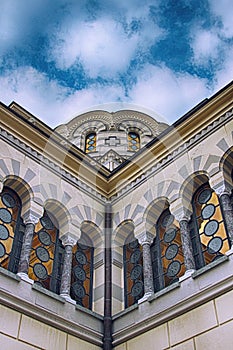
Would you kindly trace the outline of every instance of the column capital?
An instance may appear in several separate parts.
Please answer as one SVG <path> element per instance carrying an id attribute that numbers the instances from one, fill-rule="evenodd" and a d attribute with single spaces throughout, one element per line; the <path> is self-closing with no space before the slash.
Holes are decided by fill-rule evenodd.
<path id="1" fill-rule="evenodd" d="M 136 236 L 135 236 L 138 240 L 141 245 L 147 244 L 151 245 L 154 239 L 154 235 L 153 235 L 149 232 L 144 232 L 140 233 Z"/>
<path id="2" fill-rule="evenodd" d="M 77 236 L 76 238 L 73 234 L 69 233 L 64 234 L 61 238 L 60 236 L 60 238 L 62 242 L 63 245 L 66 246 L 71 246 L 73 247 L 77 242 Z"/>
<path id="3" fill-rule="evenodd" d="M 230 196 L 231 194 L 231 190 L 230 186 L 226 186 L 226 185 L 222 183 L 223 184 L 218 184 L 213 186 L 212 188 L 218 196 L 220 196 L 226 194 Z"/>
<path id="4" fill-rule="evenodd" d="M 172 211 L 170 207 L 170 211 L 171 213 L 179 223 L 183 220 L 185 221 L 189 221 L 191 217 L 191 211 L 183 207 L 181 207 L 177 209 Z"/>
<path id="5" fill-rule="evenodd" d="M 30 224 L 28 223 L 36 225 L 39 221 L 40 215 L 39 217 L 36 213 L 32 212 L 29 210 L 28 212 L 24 213 L 24 215 L 22 216 L 24 224 Z"/>

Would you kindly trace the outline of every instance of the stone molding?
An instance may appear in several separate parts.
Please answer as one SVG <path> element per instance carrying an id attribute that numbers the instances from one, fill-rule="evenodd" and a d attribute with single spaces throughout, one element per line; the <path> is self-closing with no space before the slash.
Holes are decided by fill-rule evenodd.
<path id="1" fill-rule="evenodd" d="M 36 225 L 38 223 L 41 216 L 42 215 L 38 215 L 35 213 L 27 212 L 23 215 L 22 216 L 24 224 L 31 224 Z"/>
<path id="2" fill-rule="evenodd" d="M 201 141 L 205 137 L 213 131 L 216 127 L 220 125 L 227 120 L 228 121 L 233 118 L 233 110 L 231 110 L 222 115 L 216 120 L 211 123 L 190 139 L 176 149 L 166 157 L 139 176 L 133 181 L 129 184 L 120 190 L 117 194 L 112 196 L 110 199 L 114 204 L 124 195 L 132 191 L 133 188 L 140 185 L 151 177 L 157 173 L 165 166 L 176 158 L 185 151 L 186 151 L 196 143 Z M 107 198 L 99 193 L 89 186 L 47 158 L 42 154 L 31 148 L 11 134 L 0 128 L 0 136 L 12 145 L 12 143 L 18 148 L 34 159 L 38 160 L 41 163 L 48 167 L 54 172 L 60 176 L 64 177 L 68 182 L 70 182 L 81 190 L 88 193 L 97 200 L 101 201 L 102 204 L 105 203 Z M 94 166 L 98 166 L 99 162 L 95 162 Z"/>

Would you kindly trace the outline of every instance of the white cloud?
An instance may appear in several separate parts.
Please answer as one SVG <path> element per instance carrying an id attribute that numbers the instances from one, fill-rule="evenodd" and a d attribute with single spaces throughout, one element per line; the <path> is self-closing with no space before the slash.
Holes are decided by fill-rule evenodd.
<path id="1" fill-rule="evenodd" d="M 209 96 L 210 93 L 206 87 L 206 80 L 195 77 L 189 74 L 177 75 L 167 67 L 156 67 L 148 64 L 139 74 L 137 84 L 134 86 L 129 94 L 132 101 L 139 105 L 143 105 L 157 112 L 158 114 L 163 115 L 164 119 L 170 121 L 175 121 L 183 114 L 189 110 L 206 97 Z"/>
<path id="2" fill-rule="evenodd" d="M 216 33 L 212 31 L 202 30 L 196 30 L 198 31 L 194 31 L 193 40 L 192 40 L 190 45 L 193 50 L 194 56 L 194 61 L 199 64 L 204 65 L 208 65 L 209 59 L 214 60 L 212 59 L 217 59 L 219 53 L 219 49 L 221 44 L 221 41 Z"/>
<path id="3" fill-rule="evenodd" d="M 58 68 L 63 69 L 67 69 L 78 62 L 81 63 L 87 75 L 92 78 L 100 76 L 103 78 L 110 78 L 127 70 L 131 60 L 137 53 L 142 54 L 148 51 L 150 46 L 166 34 L 164 30 L 160 29 L 149 17 L 149 7 L 140 7 L 141 13 L 136 6 L 129 16 L 129 6 L 125 7 L 121 4 L 117 5 L 122 9 L 119 13 L 119 18 L 115 18 L 117 15 L 110 17 L 107 15 L 100 17 L 96 20 L 88 21 L 81 17 L 81 20 L 73 17 L 69 21 L 67 16 L 56 35 L 52 37 L 48 54 L 50 60 L 54 60 Z M 133 21 L 138 21 L 139 29 L 134 31 L 130 29 Z"/>
<path id="4" fill-rule="evenodd" d="M 98 21 L 79 23 L 74 24 L 67 32 L 64 32 L 51 50 L 59 68 L 66 69 L 73 65 L 77 59 L 81 62 L 85 70 L 91 78 L 96 78 L 97 76 L 106 77 L 111 77 L 117 73 L 121 72 L 127 67 L 137 48 L 137 35 L 130 38 L 127 38 L 120 24 L 118 24 L 114 21 L 108 20 L 102 21 L 98 20 Z"/>
<path id="5" fill-rule="evenodd" d="M 222 33 L 226 38 L 230 38 L 233 37 L 233 22 L 232 18 L 233 10 L 233 4 L 232 0 L 209 0 L 210 7 L 212 11 L 215 15 L 220 17 L 222 22 L 223 27 L 221 31 L 221 35 Z"/>
<path id="6" fill-rule="evenodd" d="M 105 103 L 106 99 L 111 102 L 118 100 L 119 96 L 123 97 L 124 91 L 120 86 L 116 85 L 103 87 L 104 86 L 94 86 L 84 90 L 78 91 L 73 91 L 67 88 L 60 86 L 58 82 L 49 80 L 46 75 L 39 72 L 31 67 L 24 67 L 14 71 L 8 71 L 5 75 L 0 77 L 0 85 L 1 87 L 0 100 L 7 105 L 13 100 L 52 127 L 54 127 L 62 123 L 81 112 L 88 107 Z"/>

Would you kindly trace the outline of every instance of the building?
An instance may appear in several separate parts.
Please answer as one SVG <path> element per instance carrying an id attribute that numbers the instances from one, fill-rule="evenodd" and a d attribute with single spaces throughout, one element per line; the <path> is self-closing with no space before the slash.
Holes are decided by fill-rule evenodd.
<path id="1" fill-rule="evenodd" d="M 114 112 L 96 111 L 88 112 L 53 130 L 13 101 L 10 106 L 0 105 L 1 126 L 0 191 L 0 282 L 1 318 L 0 343 L 2 349 L 28 350 L 39 349 L 58 350 L 89 349 L 139 350 L 144 346 L 149 350 L 175 349 L 228 349 L 232 347 L 231 333 L 233 325 L 233 248 L 233 84 L 231 83 L 210 98 L 206 99 L 170 126 L 155 120 L 146 114 L 130 110 Z"/>

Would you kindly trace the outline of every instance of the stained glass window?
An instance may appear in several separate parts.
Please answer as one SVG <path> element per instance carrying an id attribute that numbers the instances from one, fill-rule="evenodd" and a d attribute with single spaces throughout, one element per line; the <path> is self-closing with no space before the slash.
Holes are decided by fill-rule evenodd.
<path id="1" fill-rule="evenodd" d="M 37 224 L 35 230 L 29 264 L 29 277 L 45 288 L 59 294 L 60 290 L 61 277 L 62 273 L 62 268 L 64 256 L 64 249 L 60 240 L 59 239 L 59 230 L 57 229 L 57 225 L 54 224 L 55 220 L 45 211 L 43 216 Z"/>
<path id="2" fill-rule="evenodd" d="M 126 243 L 123 248 L 124 272 L 124 279 L 125 289 L 124 287 L 125 295 L 125 306 L 126 308 L 136 303 L 143 295 L 144 290 L 143 281 L 143 276 L 142 253 L 142 248 L 139 244 L 138 240 L 137 240 L 131 235 L 126 241 Z"/>
<path id="3" fill-rule="evenodd" d="M 93 255 L 94 249 L 91 245 L 84 242 L 83 235 L 82 236 L 82 243 L 78 242 L 77 243 L 73 250 L 72 268 L 71 287 L 71 298 L 75 300 L 77 304 L 78 304 L 86 308 L 91 309 L 92 307 L 92 300 L 93 278 Z"/>
<path id="4" fill-rule="evenodd" d="M 135 152 L 140 149 L 140 140 L 139 135 L 135 132 L 129 132 L 128 135 L 128 150 L 131 151 Z"/>
<path id="5" fill-rule="evenodd" d="M 91 133 L 86 136 L 85 145 L 85 151 L 86 153 L 95 152 L 96 150 L 96 133 L 93 132 Z"/>
<path id="6" fill-rule="evenodd" d="M 209 184 L 205 184 L 197 190 L 192 199 L 193 211 L 192 219 L 190 225 L 190 231 L 196 267 L 199 268 L 222 256 L 230 247 L 228 237 L 226 232 L 218 198 L 215 192 L 210 188 Z"/>
<path id="7" fill-rule="evenodd" d="M 155 291 L 158 291 L 166 287 L 172 283 L 179 280 L 177 279 L 183 275 L 185 271 L 183 251 L 182 249 L 180 232 L 178 224 L 168 209 L 163 212 L 158 220 L 156 227 L 156 231 L 157 233 L 153 243 L 151 246 L 151 252 L 153 272 L 154 286 Z"/>
<path id="8" fill-rule="evenodd" d="M 23 222 L 20 216 L 21 212 L 21 202 L 16 192 L 7 187 L 4 187 L 2 192 L 0 195 L 0 266 L 13 272 L 17 273 L 18 266 L 19 262 L 23 239 L 24 231 L 24 227 Z"/>

